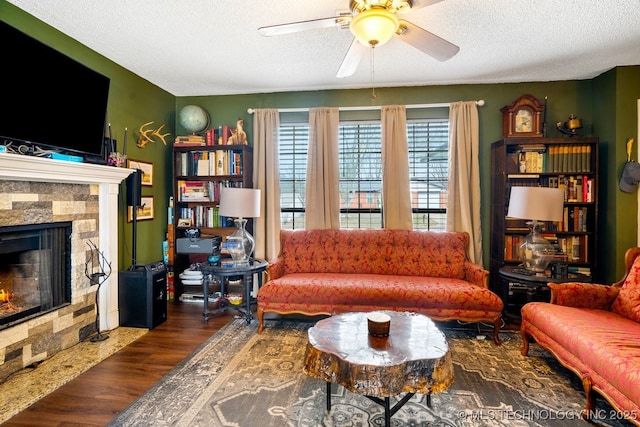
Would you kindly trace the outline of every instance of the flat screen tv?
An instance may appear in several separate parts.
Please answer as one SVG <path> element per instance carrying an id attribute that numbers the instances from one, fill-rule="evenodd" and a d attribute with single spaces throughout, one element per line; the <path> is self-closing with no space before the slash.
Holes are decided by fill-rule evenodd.
<path id="1" fill-rule="evenodd" d="M 33 146 L 33 151 L 25 154 L 42 154 L 42 150 L 80 156 L 89 162 L 104 163 L 105 125 L 110 79 L 9 25 L 5 22 L 0 21 L 0 58 L 2 69 L 0 76 L 0 143 L 5 146 L 9 140 L 13 148 L 21 144 L 24 151 Z"/>

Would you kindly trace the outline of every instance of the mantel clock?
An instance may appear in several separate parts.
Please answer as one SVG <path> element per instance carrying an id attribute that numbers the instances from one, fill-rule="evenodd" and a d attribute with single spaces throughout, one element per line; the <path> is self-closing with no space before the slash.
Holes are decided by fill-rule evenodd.
<path id="1" fill-rule="evenodd" d="M 543 137 L 542 125 L 542 121 L 545 105 L 536 98 L 528 94 L 520 97 L 510 105 L 505 106 L 500 110 L 503 114 L 503 137 Z"/>

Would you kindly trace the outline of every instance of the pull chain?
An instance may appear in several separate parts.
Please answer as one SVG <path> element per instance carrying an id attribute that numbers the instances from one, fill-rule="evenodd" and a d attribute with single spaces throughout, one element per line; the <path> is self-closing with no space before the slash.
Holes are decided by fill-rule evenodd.
<path id="1" fill-rule="evenodd" d="M 374 81 L 375 81 L 374 67 L 375 63 L 374 58 L 375 43 L 372 42 L 370 46 L 371 46 L 370 51 L 370 65 L 371 81 L 372 91 L 371 100 L 374 100 L 378 97 L 375 93 Z"/>

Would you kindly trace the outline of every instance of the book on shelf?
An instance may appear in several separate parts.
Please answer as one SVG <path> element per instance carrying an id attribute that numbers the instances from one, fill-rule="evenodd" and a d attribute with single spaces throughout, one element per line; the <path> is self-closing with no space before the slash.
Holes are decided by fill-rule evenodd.
<path id="1" fill-rule="evenodd" d="M 179 192 L 178 197 L 180 202 L 190 202 L 188 201 L 197 202 L 205 202 L 212 201 L 212 183 L 203 181 L 190 181 L 178 180 L 178 188 Z"/>
<path id="2" fill-rule="evenodd" d="M 551 146 L 548 149 L 547 167 L 542 171 L 553 173 L 582 173 L 591 171 L 591 146 L 587 144 L 560 144 Z"/>
<path id="3" fill-rule="evenodd" d="M 571 273 L 576 273 L 588 276 L 591 276 L 591 268 L 587 267 L 568 266 L 568 271 Z"/>
<path id="4" fill-rule="evenodd" d="M 206 145 L 205 137 L 200 135 L 188 135 L 186 136 L 176 136 L 174 141 L 174 145 L 179 146 L 202 146 Z"/>
<path id="5" fill-rule="evenodd" d="M 218 132 L 213 128 L 211 128 L 206 130 L 205 135 L 205 141 L 207 146 L 211 146 L 216 145 L 218 144 L 217 137 Z"/>
<path id="6" fill-rule="evenodd" d="M 221 125 L 223 126 L 219 126 L 218 130 L 219 138 L 218 136 L 218 141 L 219 145 L 227 145 L 228 141 L 232 134 L 231 132 L 231 128 L 227 125 Z"/>
<path id="7" fill-rule="evenodd" d="M 568 260 L 570 262 L 577 262 L 586 263 L 590 262 L 588 254 L 588 244 L 589 242 L 588 235 L 581 235 L 575 236 L 558 237 L 558 244 L 561 252 L 567 254 Z"/>

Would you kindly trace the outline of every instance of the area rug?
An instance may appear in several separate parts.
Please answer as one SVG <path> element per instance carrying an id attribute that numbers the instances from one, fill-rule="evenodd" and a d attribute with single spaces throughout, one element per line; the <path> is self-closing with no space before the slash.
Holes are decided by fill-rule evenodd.
<path id="1" fill-rule="evenodd" d="M 384 408 L 361 395 L 348 391 L 332 383 L 331 412 L 326 411 L 326 383 L 307 376 L 302 369 L 308 329 L 314 323 L 289 320 L 269 321 L 263 334 L 257 334 L 255 321 L 249 326 L 242 320 L 235 320 L 219 331 L 136 401 L 110 422 L 109 426 L 258 426 L 262 427 L 301 426 L 363 427 L 384 425 Z M 478 331 L 471 327 L 454 328 L 447 324 L 441 326 L 449 342 L 454 363 L 455 381 L 446 392 L 433 395 L 429 406 L 425 395 L 415 395 L 391 419 L 392 426 L 584 426 L 590 424 L 579 418 L 585 399 L 581 384 L 575 375 L 560 365 L 544 350 L 532 343 L 528 357 L 520 356 L 521 338 L 517 332 L 504 332 L 500 334 L 503 344 L 497 347 L 490 339 L 477 339 Z M 598 398 L 597 419 L 591 424 L 603 426 L 629 426 L 629 422 L 621 421 L 604 399 Z"/>

